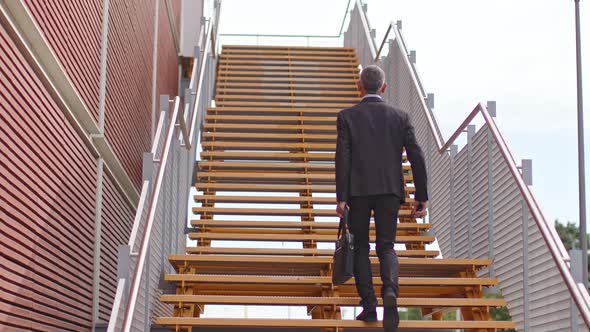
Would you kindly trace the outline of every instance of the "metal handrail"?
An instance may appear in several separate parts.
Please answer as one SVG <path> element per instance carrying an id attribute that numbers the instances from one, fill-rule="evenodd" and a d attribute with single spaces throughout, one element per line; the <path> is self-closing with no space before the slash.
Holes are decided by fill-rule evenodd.
<path id="1" fill-rule="evenodd" d="M 433 116 L 422 97 L 422 109 L 423 109 L 438 149 L 438 154 L 448 153 L 449 148 L 465 130 L 471 123 L 475 116 L 481 113 L 501 153 L 508 165 L 511 173 L 539 229 L 544 240 L 548 247 L 562 277 L 586 325 L 590 327 L 590 297 L 587 291 L 584 283 L 576 283 L 571 274 L 568 266 L 569 256 L 563 244 L 544 216 L 531 190 L 525 182 L 515 162 L 515 160 L 503 136 L 500 132 L 494 120 L 485 106 L 480 103 L 472 110 L 466 118 L 445 143 L 438 136 L 438 127 L 434 124 Z M 400 38 L 396 38 L 398 44 L 406 56 L 404 57 L 406 64 L 409 68 L 413 68 Z M 413 69 L 411 74 L 414 85 L 421 90 L 421 84 Z M 400 37 L 399 31 L 396 26 L 396 31 Z"/>
<path id="2" fill-rule="evenodd" d="M 390 22 L 390 23 L 385 34 L 383 39 L 378 50 L 374 59 L 374 63 L 378 61 L 383 48 L 390 33 L 393 27 L 394 23 L 392 22 Z"/>
<path id="3" fill-rule="evenodd" d="M 196 81 L 195 92 L 195 101 L 193 107 L 192 116 L 190 122 L 190 130 L 189 134 L 190 140 L 190 144 L 196 144 L 197 136 L 199 135 L 195 135 L 195 131 L 200 131 L 200 124 L 197 123 L 200 118 L 201 118 L 198 113 L 198 104 L 197 102 L 200 98 L 202 91 L 201 87 L 202 87 L 205 74 L 205 70 L 207 63 L 207 55 L 211 46 L 212 42 L 210 38 L 213 30 L 213 26 L 216 22 L 210 22 L 207 30 L 204 49 L 203 48 L 201 59 L 201 64 L 200 68 L 198 72 L 198 81 Z"/>
<path id="4" fill-rule="evenodd" d="M 156 208 L 161 192 L 161 188 L 172 142 L 176 128 L 170 125 L 166 134 L 160 164 L 153 188 L 153 194 L 151 197 L 145 232 L 142 239 L 140 249 L 137 254 L 138 258 L 130 290 L 130 294 L 126 308 L 126 312 L 123 325 L 123 331 L 130 331 L 142 277 L 146 259 L 156 213 Z M 184 118 L 179 117 L 180 99 L 177 95 L 174 102 L 174 110 L 171 118 L 184 123 Z"/>
<path id="5" fill-rule="evenodd" d="M 173 111 L 171 117 L 166 116 L 165 112 L 161 112 L 155 138 L 150 153 L 155 156 L 161 143 L 161 139 L 165 139 L 161 147 L 162 151 L 158 160 L 159 166 L 155 180 L 145 180 L 142 185 L 140 203 L 137 209 L 129 242 L 129 248 L 133 250 L 138 240 L 139 230 L 143 215 L 147 206 L 147 221 L 145 225 L 145 231 L 141 239 L 141 244 L 138 252 L 131 252 L 131 256 L 137 257 L 137 262 L 133 271 L 133 278 L 129 288 L 129 294 L 123 320 L 123 331 L 130 331 L 132 325 L 143 273 L 149 249 L 151 236 L 157 212 L 157 207 L 161 192 L 173 140 L 178 139 L 184 142 L 183 147 L 187 150 L 191 151 L 196 148 L 201 125 L 198 121 L 201 117 L 198 103 L 202 94 L 202 88 L 206 70 L 208 55 L 213 38 L 212 32 L 217 21 L 210 21 L 208 26 L 202 25 L 200 34 L 199 43 L 204 42 L 203 50 L 200 57 L 201 61 L 194 61 L 189 87 L 190 95 L 185 96 L 185 105 L 181 106 L 180 96 L 175 97 Z M 123 277 L 118 283 L 116 295 L 108 331 L 114 331 L 119 309 L 123 300 L 128 281 Z M 188 122 L 186 118 L 190 108 L 192 95 L 195 95 L 194 106 Z M 171 121 L 164 134 L 166 121 Z M 180 128 L 178 135 L 173 134 Z M 148 205 L 148 194 L 150 198 Z"/>

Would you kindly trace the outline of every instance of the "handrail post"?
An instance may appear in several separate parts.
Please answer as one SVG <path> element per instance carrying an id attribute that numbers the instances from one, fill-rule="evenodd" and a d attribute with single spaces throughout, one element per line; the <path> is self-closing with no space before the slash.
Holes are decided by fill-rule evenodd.
<path id="1" fill-rule="evenodd" d="M 427 106 L 429 109 L 433 109 L 435 108 L 435 104 L 434 99 L 435 98 L 434 93 L 428 93 L 426 97 L 426 100 Z"/>
<path id="2" fill-rule="evenodd" d="M 468 125 L 467 129 L 468 167 L 468 224 L 468 241 L 469 245 L 468 250 L 468 257 L 473 259 L 473 231 L 474 225 L 473 218 L 474 214 L 473 209 L 473 139 L 475 135 L 476 129 L 475 125 Z"/>
<path id="3" fill-rule="evenodd" d="M 126 303 L 128 295 L 129 287 L 130 264 L 131 262 L 131 248 L 127 245 L 121 245 L 118 247 L 117 258 L 117 276 L 119 280 L 125 280 L 125 289 L 123 293 L 123 299 L 122 303 Z"/>
<path id="4" fill-rule="evenodd" d="M 410 50 L 407 56 L 408 56 L 409 61 L 413 64 L 416 64 L 417 60 L 417 52 L 414 50 Z"/>
<path id="5" fill-rule="evenodd" d="M 486 107 L 488 112 L 489 113 L 491 117 L 495 118 L 496 116 L 496 101 L 487 101 Z"/>
<path id="6" fill-rule="evenodd" d="M 102 213 L 104 168 L 104 160 L 100 157 L 97 161 L 97 181 L 95 197 L 96 206 L 95 207 L 95 225 L 94 250 L 93 273 L 93 285 L 92 326 L 92 330 L 96 331 L 96 326 L 99 320 L 100 298 L 101 261 L 102 245 Z"/>

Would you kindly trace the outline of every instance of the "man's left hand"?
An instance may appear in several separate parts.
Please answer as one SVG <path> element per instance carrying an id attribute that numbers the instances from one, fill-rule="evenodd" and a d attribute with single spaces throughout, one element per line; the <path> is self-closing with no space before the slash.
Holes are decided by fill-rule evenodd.
<path id="1" fill-rule="evenodd" d="M 343 218 L 344 216 L 344 210 L 346 209 L 347 205 L 348 204 L 344 201 L 337 203 L 337 207 L 336 210 L 338 217 Z"/>

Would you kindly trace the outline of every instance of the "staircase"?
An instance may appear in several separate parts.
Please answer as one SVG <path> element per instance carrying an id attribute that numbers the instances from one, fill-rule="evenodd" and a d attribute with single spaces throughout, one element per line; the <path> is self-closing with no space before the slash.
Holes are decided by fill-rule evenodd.
<path id="1" fill-rule="evenodd" d="M 201 204 L 192 211 L 200 218 L 193 220 L 189 238 L 197 241 L 197 246 L 186 248 L 186 254 L 170 255 L 169 260 L 177 273 L 165 275 L 165 280 L 176 284 L 176 294 L 162 294 L 161 301 L 174 306 L 174 317 L 159 317 L 156 324 L 179 331 L 250 331 L 291 329 L 301 331 L 342 331 L 349 328 L 368 330 L 381 327 L 380 322 L 372 324 L 341 318 L 341 308 L 358 306 L 359 302 L 353 280 L 342 287 L 331 284 L 331 266 L 333 250 L 325 247 L 336 240 L 334 157 L 336 134 L 336 113 L 360 101 L 355 84 L 359 74 L 355 49 L 340 48 L 224 46 L 218 62 L 215 107 L 207 109 L 202 137 L 202 154 L 198 166 L 195 201 Z M 477 271 L 491 265 L 491 260 L 473 259 L 438 259 L 439 252 L 425 249 L 425 245 L 435 241 L 429 225 L 410 217 L 414 187 L 409 163 L 404 165 L 407 203 L 400 208 L 397 242 L 406 246 L 397 252 L 400 259 L 400 306 L 421 308 L 424 320 L 400 322 L 401 330 L 436 330 L 465 329 L 469 331 L 490 331 L 514 327 L 514 323 L 490 321 L 490 308 L 506 305 L 504 300 L 483 298 L 483 289 L 497 284 L 498 280 L 477 278 Z M 305 306 L 311 319 L 200 318 L 207 305 Z M 297 249 L 263 245 L 258 248 L 248 248 L 253 240 L 261 244 L 271 242 L 293 242 L 303 244 Z M 377 258 L 373 250 L 371 258 L 377 295 L 381 283 Z M 444 313 L 461 310 L 462 320 L 442 321 Z M 231 246 L 212 246 L 212 241 L 230 241 Z"/>

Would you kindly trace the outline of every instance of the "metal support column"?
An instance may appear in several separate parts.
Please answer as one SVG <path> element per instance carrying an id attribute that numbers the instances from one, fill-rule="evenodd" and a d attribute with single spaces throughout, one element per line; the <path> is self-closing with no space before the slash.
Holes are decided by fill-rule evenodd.
<path id="1" fill-rule="evenodd" d="M 152 249 L 150 244 L 147 248 L 147 252 L 146 256 L 144 274 L 145 272 L 145 285 L 144 308 L 144 313 L 145 317 L 144 324 L 144 331 L 149 331 L 151 324 L 151 318 L 150 313 L 151 309 L 150 292 L 151 270 L 151 253 Z"/>
<path id="2" fill-rule="evenodd" d="M 102 201 L 103 187 L 104 165 L 104 160 L 100 157 L 97 161 L 97 181 L 95 217 L 95 232 L 93 290 L 92 325 L 92 331 L 95 331 L 99 318 L 100 294 L 100 280 L 101 250 L 102 224 Z M 98 129 L 98 136 L 104 137 L 105 131 L 106 88 L 107 74 L 108 39 L 109 17 L 109 0 L 103 0 L 101 47 L 99 89 Z"/>
<path id="3" fill-rule="evenodd" d="M 162 208 L 163 212 L 161 223 L 161 248 L 164 253 L 166 250 L 166 243 L 169 231 L 163 224 L 169 221 L 171 204 L 169 196 L 170 188 L 168 188 L 169 184 L 169 179 L 164 179 L 162 186 L 164 191 L 163 196 Z M 169 126 L 174 126 L 174 118 L 168 121 L 170 106 L 170 95 L 160 95 L 159 104 L 160 112 L 160 116 L 164 118 L 164 122 L 169 124 L 164 126 L 164 129 L 160 138 L 161 140 L 165 140 L 165 134 L 168 130 Z M 160 260 L 161 267 L 166 264 L 167 255 L 161 255 Z M 161 155 L 155 158 L 161 159 L 165 156 Z M 169 158 L 169 163 L 173 163 L 173 158 Z M 173 154 L 173 148 L 168 152 Z M 162 150 L 157 153 L 163 152 Z M 161 168 L 163 165 L 159 165 Z"/>
<path id="4" fill-rule="evenodd" d="M 102 226 L 102 203 L 104 168 L 104 160 L 99 157 L 97 164 L 97 185 L 95 199 L 95 223 L 94 252 L 93 275 L 93 294 L 92 317 L 92 330 L 94 331 L 99 320 L 100 292 L 100 280 L 101 276 L 100 272 L 101 262 L 101 248 Z"/>
<path id="5" fill-rule="evenodd" d="M 584 272 L 583 263 L 583 251 L 579 249 L 573 249 L 569 251 L 570 255 L 571 262 L 570 266 L 572 275 L 576 283 L 583 283 L 583 270 Z M 579 331 L 578 309 L 573 299 L 570 299 L 571 323 L 570 331 L 575 332 Z"/>
<path id="6" fill-rule="evenodd" d="M 449 186 L 450 190 L 450 234 L 451 252 L 450 254 L 454 259 L 455 255 L 455 202 L 454 181 L 455 183 L 454 175 L 455 177 L 454 170 L 454 166 L 455 158 L 458 152 L 458 146 L 453 144 L 450 148 L 449 178 L 450 184 Z"/>
<path id="7" fill-rule="evenodd" d="M 579 0 L 574 0 L 575 4 L 575 18 L 576 40 L 576 60 L 577 82 L 577 105 L 578 127 L 578 160 L 579 182 L 579 208 L 580 230 L 580 242 L 581 248 L 584 253 L 588 253 L 586 216 L 586 203 L 585 180 L 585 164 L 584 141 L 583 97 L 582 80 L 582 69 L 580 19 Z M 588 271 L 586 267 L 583 271 L 583 282 L 588 288 Z M 582 255 L 583 266 L 588 266 L 588 262 L 587 255 Z"/>
<path id="8" fill-rule="evenodd" d="M 528 207 L 524 199 L 521 199 L 522 223 L 522 232 L 523 254 L 523 313 L 524 327 L 523 331 L 527 332 L 531 329 L 529 323 L 530 317 L 530 311 L 529 304 L 530 300 L 529 291 L 529 249 L 528 242 L 529 214 Z M 532 185 L 532 160 L 528 159 L 528 160 L 522 159 L 521 170 L 524 181 L 528 186 Z"/>
<path id="9" fill-rule="evenodd" d="M 151 258 L 150 260 L 151 252 L 151 246 L 148 246 L 146 257 L 144 273 L 145 273 L 145 285 L 144 308 L 145 320 L 144 331 L 149 331 L 151 323 L 151 319 L 149 315 L 150 311 L 150 298 L 149 294 L 150 286 Z M 155 156 L 150 152 L 145 152 L 143 157 L 142 181 L 149 181 L 148 193 L 150 193 L 147 199 L 151 201 L 151 193 L 153 188 L 154 170 L 154 160 Z M 130 248 L 130 250 L 135 250 L 134 248 Z M 128 279 L 130 284 L 131 280 L 132 279 Z M 165 117 L 165 114 L 160 115 Z"/>
<path id="10" fill-rule="evenodd" d="M 487 193 L 488 199 L 488 258 L 492 260 L 492 263 L 489 268 L 489 278 L 494 278 L 495 275 L 494 270 L 494 264 L 493 264 L 495 255 L 494 248 L 494 196 L 493 198 L 494 192 L 493 187 L 494 181 L 493 166 L 494 162 L 493 157 L 493 151 L 494 143 L 490 129 L 487 127 L 487 161 L 488 189 Z M 488 101 L 487 106 L 488 111 L 492 117 L 496 116 L 496 101 Z M 491 288 L 497 288 L 496 286 Z"/>
<path id="11" fill-rule="evenodd" d="M 100 70 L 99 93 L 99 108 L 98 127 L 100 135 L 104 135 L 105 119 L 106 95 L 107 68 L 108 46 L 108 39 L 109 17 L 109 4 L 110 0 L 103 0 L 102 25 L 101 47 Z"/>

